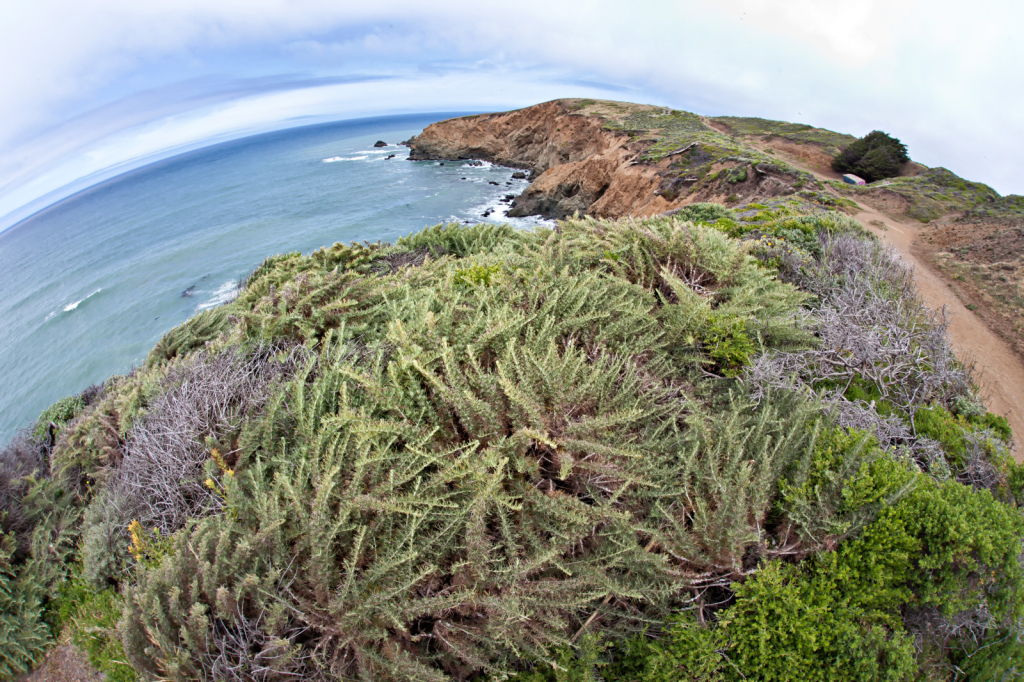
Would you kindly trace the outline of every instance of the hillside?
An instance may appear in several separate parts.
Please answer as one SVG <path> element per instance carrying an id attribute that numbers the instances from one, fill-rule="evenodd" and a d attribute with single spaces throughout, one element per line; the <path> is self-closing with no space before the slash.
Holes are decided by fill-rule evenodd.
<path id="1" fill-rule="evenodd" d="M 234 302 L 202 313 L 167 333 L 140 368 L 57 403 L 0 452 L 0 633 L 0 680 L 37 666 L 58 633 L 65 632 L 110 679 L 311 680 L 832 680 L 999 679 L 1024 665 L 1019 627 L 1024 617 L 1024 469 L 1013 461 L 1009 421 L 987 411 L 970 367 L 956 359 L 944 318 L 926 307 L 902 258 L 846 212 L 860 211 L 786 146 L 843 144 L 835 133 L 750 119 L 712 119 L 640 105 L 567 100 L 513 112 L 441 122 L 410 141 L 412 158 L 485 159 L 530 171 L 533 181 L 514 208 L 571 217 L 531 233 L 497 225 L 437 225 L 389 244 L 344 244 L 270 257 L 247 278 Z"/>
<path id="2" fill-rule="evenodd" d="M 1024 429 L 1024 267 L 1020 262 L 1020 225 L 1024 218 L 1024 197 L 1002 196 L 983 184 L 963 180 L 944 168 L 930 169 L 911 161 L 903 165 L 900 176 L 858 187 L 842 183 L 830 163 L 839 150 L 857 138 L 803 124 L 737 117 L 704 118 L 682 111 L 621 102 L 566 99 L 509 112 L 447 120 L 431 125 L 409 143 L 412 159 L 480 158 L 531 171 L 532 184 L 511 202 L 510 215 L 540 215 L 559 218 L 579 213 L 608 218 L 668 214 L 694 202 L 715 202 L 739 209 L 762 205 L 803 214 L 829 208 L 860 216 L 869 230 L 901 251 L 908 264 L 918 270 L 922 296 L 929 307 L 951 313 L 950 332 L 956 353 L 976 366 L 976 377 L 993 410 L 1009 418 L 1017 431 Z"/>

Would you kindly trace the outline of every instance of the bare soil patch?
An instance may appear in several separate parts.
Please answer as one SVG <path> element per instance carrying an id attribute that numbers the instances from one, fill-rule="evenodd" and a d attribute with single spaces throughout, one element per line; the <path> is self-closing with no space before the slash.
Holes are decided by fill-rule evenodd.
<path id="1" fill-rule="evenodd" d="M 94 669 L 88 662 L 84 653 L 70 643 L 60 643 L 48 653 L 43 663 L 32 672 L 17 679 L 17 682 L 102 682 L 107 679 L 104 674 Z"/>
<path id="2" fill-rule="evenodd" d="M 922 255 L 931 265 L 944 274 L 959 297 L 1003 339 L 1007 342 L 1024 363 L 1024 226 L 1010 223 L 966 223 L 947 221 L 923 227 L 917 245 Z"/>
<path id="3" fill-rule="evenodd" d="M 801 144 L 778 137 L 770 136 L 759 139 L 756 144 L 764 151 L 770 150 L 774 155 L 791 164 L 801 166 L 811 171 L 820 177 L 833 180 L 841 180 L 843 175 L 832 170 L 831 165 L 833 157 L 826 152 L 818 145 L 807 143 Z"/>

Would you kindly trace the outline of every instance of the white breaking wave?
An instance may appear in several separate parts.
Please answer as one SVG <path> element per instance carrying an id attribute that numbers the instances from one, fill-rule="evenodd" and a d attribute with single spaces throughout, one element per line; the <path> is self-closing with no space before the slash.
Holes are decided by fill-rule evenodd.
<path id="1" fill-rule="evenodd" d="M 70 312 L 74 310 L 84 301 L 98 293 L 103 290 L 100 288 L 90 294 L 82 299 L 67 305 L 63 309 L 64 312 Z"/>
<path id="2" fill-rule="evenodd" d="M 363 155 L 364 156 L 344 157 L 339 156 L 323 159 L 322 162 L 327 163 L 331 163 L 341 161 L 353 161 L 364 160 L 368 158 L 367 156 Z"/>
<path id="3" fill-rule="evenodd" d="M 239 282 L 235 280 L 229 280 L 223 284 L 215 291 L 210 299 L 202 303 L 197 306 L 197 311 L 201 311 L 227 303 L 233 300 L 238 296 L 239 290 Z"/>

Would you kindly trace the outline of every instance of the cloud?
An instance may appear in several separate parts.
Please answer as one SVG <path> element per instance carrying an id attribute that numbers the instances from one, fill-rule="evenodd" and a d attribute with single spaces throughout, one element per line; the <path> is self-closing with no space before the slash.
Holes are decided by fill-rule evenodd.
<path id="1" fill-rule="evenodd" d="M 1024 152 L 1024 143 L 1013 134 L 1024 122 L 1024 94 L 1015 84 L 1023 63 L 1012 28 L 1024 24 L 1024 6 L 1009 3 L 906 0 L 897 4 L 859 0 L 735 0 L 620 3 L 603 0 L 575 3 L 526 0 L 502 5 L 456 0 L 443 3 L 379 0 L 372 3 L 339 3 L 332 0 L 177 0 L 173 3 L 142 3 L 126 0 L 42 0 L 11 4 L 0 28 L 0 92 L 0 206 L 8 207 L 77 172 L 90 174 L 103 160 L 123 164 L 124 149 L 152 155 L 163 134 L 169 150 L 300 120 L 400 110 L 521 105 L 588 87 L 621 99 L 637 98 L 708 114 L 752 115 L 801 121 L 860 135 L 879 127 L 904 139 L 914 158 L 990 184 L 1003 192 L 1024 190 L 1015 162 Z M 352 81 L 392 76 L 392 86 Z M 252 107 L 270 105 L 273 116 L 254 116 Z"/>

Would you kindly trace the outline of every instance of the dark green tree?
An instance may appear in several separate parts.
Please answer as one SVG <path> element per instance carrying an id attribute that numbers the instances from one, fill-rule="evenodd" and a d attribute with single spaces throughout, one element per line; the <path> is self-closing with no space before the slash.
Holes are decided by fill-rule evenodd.
<path id="1" fill-rule="evenodd" d="M 833 170 L 842 173 L 854 173 L 870 182 L 898 175 L 900 166 L 910 160 L 905 145 L 897 139 L 881 131 L 876 130 L 849 145 L 832 162 Z"/>

